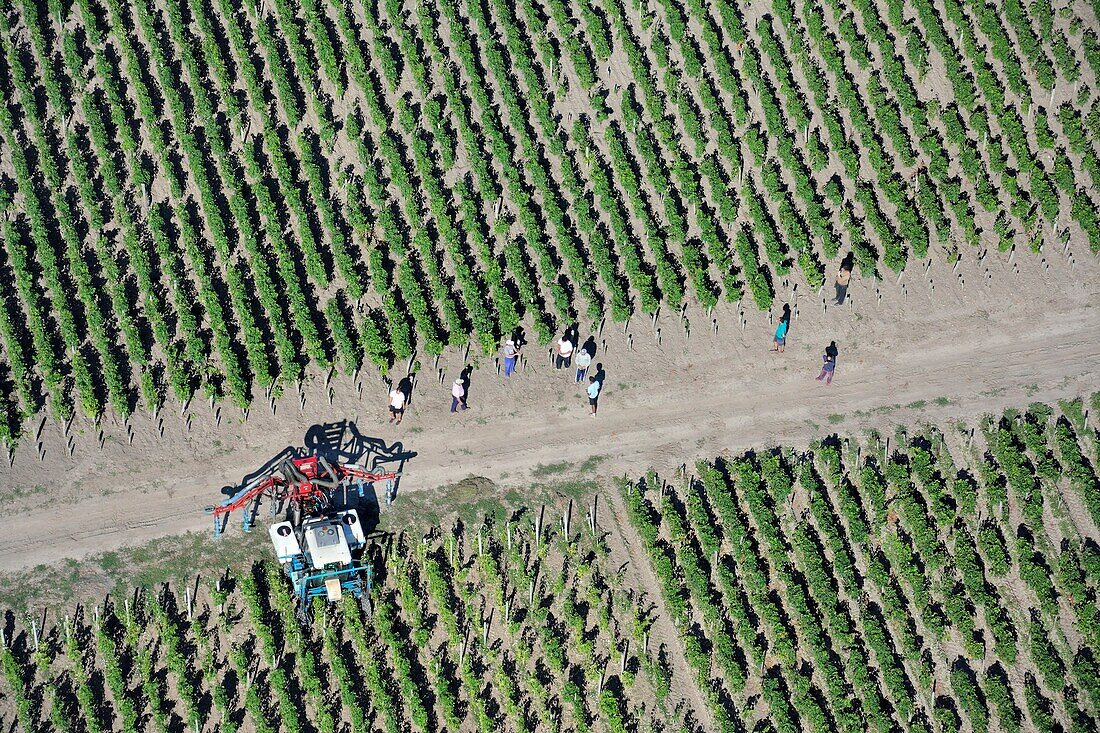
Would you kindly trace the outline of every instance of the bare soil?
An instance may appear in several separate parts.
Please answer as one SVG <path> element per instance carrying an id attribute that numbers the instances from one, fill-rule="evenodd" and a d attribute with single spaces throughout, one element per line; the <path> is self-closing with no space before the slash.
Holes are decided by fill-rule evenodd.
<path id="1" fill-rule="evenodd" d="M 315 375 L 304 391 L 304 409 L 293 389 L 277 400 L 274 416 L 267 405 L 257 403 L 246 420 L 235 410 L 194 403 L 186 416 L 162 413 L 163 437 L 150 415 L 134 418 L 132 445 L 125 426 L 105 424 L 102 449 L 94 425 L 77 422 L 69 428 L 76 448 L 70 457 L 62 426 L 46 421 L 40 430 L 43 459 L 34 440 L 24 441 L 11 466 L 0 469 L 0 572 L 86 556 L 210 526 L 203 508 L 287 446 L 300 448 L 311 425 L 347 420 L 363 433 L 417 454 L 406 463 L 398 494 L 407 495 L 481 475 L 519 494 L 537 478 L 553 478 L 587 462 L 604 475 L 638 475 L 650 468 L 667 471 L 700 458 L 774 443 L 802 444 L 835 432 L 850 434 L 922 422 L 973 424 L 979 416 L 1011 406 L 1088 395 L 1100 387 L 1100 262 L 1088 255 L 1072 261 L 1060 252 L 1047 255 L 990 253 L 982 265 L 969 249 L 955 273 L 945 264 L 911 265 L 899 283 L 855 279 L 849 304 L 823 311 L 821 294 L 794 292 L 788 299 L 796 314 L 784 354 L 770 352 L 773 326 L 767 314 L 745 310 L 730 306 L 713 313 L 689 312 L 690 338 L 675 313 L 662 315 L 655 330 L 648 319 L 603 326 L 597 358 L 607 373 L 598 416 L 589 418 L 587 400 L 571 371 L 554 372 L 545 349 L 528 346 L 526 368 L 509 380 L 496 373 L 493 358 L 474 359 L 469 411 L 450 415 L 450 384 L 461 367 L 462 352 L 448 353 L 441 361 L 442 385 L 430 362 L 421 369 L 409 412 L 400 427 L 387 424 L 387 381 L 365 376 L 361 398 L 351 377 L 333 377 L 331 405 L 322 375 Z M 834 384 L 816 383 L 823 348 L 834 339 L 840 352 Z M 582 325 L 582 340 L 597 329 Z"/>

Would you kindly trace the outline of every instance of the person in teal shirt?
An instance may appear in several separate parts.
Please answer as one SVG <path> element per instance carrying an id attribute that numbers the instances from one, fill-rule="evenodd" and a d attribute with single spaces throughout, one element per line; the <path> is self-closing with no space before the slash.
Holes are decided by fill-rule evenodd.
<path id="1" fill-rule="evenodd" d="M 589 383 L 587 390 L 592 417 L 596 416 L 598 404 L 598 399 L 602 386 L 595 376 L 589 377 Z"/>
<path id="2" fill-rule="evenodd" d="M 789 325 L 789 319 L 783 319 L 779 323 L 775 332 L 773 350 L 782 353 L 785 347 L 785 340 Z"/>

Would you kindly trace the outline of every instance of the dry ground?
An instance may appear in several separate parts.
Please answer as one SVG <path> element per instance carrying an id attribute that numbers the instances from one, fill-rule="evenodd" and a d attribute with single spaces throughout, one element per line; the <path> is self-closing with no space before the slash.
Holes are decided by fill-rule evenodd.
<path id="1" fill-rule="evenodd" d="M 915 262 L 898 283 L 876 283 L 854 280 L 851 304 L 823 312 L 819 293 L 797 293 L 789 300 L 797 312 L 785 354 L 769 353 L 772 328 L 766 315 L 746 309 L 744 329 L 736 308 L 716 311 L 717 336 L 706 314 L 689 312 L 690 339 L 674 314 L 660 317 L 660 345 L 649 321 L 604 327 L 598 359 L 608 375 L 598 418 L 588 418 L 586 400 L 570 373 L 552 371 L 545 350 L 529 346 L 527 369 L 509 382 L 497 374 L 490 358 L 473 375 L 469 412 L 449 415 L 449 386 L 461 364 L 461 352 L 441 360 L 445 384 L 440 385 L 430 362 L 421 373 L 410 412 L 400 427 L 386 424 L 386 385 L 368 377 L 360 399 L 350 377 L 334 377 L 334 400 L 330 406 L 321 376 L 306 388 L 303 410 L 293 389 L 278 402 L 276 414 L 262 404 L 242 423 L 239 413 L 224 409 L 219 426 L 207 404 L 191 405 L 189 419 L 163 413 L 164 437 L 148 416 L 135 420 L 132 446 L 124 426 L 105 426 L 105 446 L 100 450 L 94 426 L 74 424 L 75 453 L 70 458 L 61 426 L 47 422 L 40 433 L 45 460 L 39 460 L 34 441 L 26 441 L 11 466 L 0 472 L 0 570 L 11 571 L 110 550 L 209 526 L 202 507 L 217 502 L 222 487 L 240 480 L 286 446 L 301 446 L 309 425 L 340 420 L 354 421 L 363 434 L 402 444 L 418 455 L 408 462 L 399 490 L 406 495 L 478 475 L 520 492 L 533 480 L 598 457 L 600 473 L 637 475 L 651 467 L 666 470 L 726 451 L 779 442 L 796 445 L 833 432 L 852 433 L 923 421 L 973 423 L 978 416 L 1034 401 L 1089 395 L 1100 387 L 1100 263 L 1088 256 L 1074 261 L 1060 253 L 1046 255 L 990 253 L 983 264 L 968 250 L 956 273 L 934 264 L 929 275 Z M 840 349 L 836 379 L 830 388 L 815 382 L 821 350 L 832 339 Z"/>

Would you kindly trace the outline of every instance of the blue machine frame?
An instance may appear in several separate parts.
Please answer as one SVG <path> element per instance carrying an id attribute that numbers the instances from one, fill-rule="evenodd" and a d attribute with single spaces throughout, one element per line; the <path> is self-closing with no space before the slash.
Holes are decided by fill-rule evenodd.
<path id="1" fill-rule="evenodd" d="M 304 555 L 296 555 L 279 559 L 291 561 L 284 567 L 293 584 L 302 607 L 307 609 L 312 598 L 326 596 L 324 581 L 336 577 L 341 578 L 340 585 L 342 590 L 360 599 L 365 593 L 369 596 L 372 590 L 373 580 L 373 568 L 371 564 L 357 561 L 346 567 L 335 570 L 320 572 L 313 571 L 304 563 Z"/>

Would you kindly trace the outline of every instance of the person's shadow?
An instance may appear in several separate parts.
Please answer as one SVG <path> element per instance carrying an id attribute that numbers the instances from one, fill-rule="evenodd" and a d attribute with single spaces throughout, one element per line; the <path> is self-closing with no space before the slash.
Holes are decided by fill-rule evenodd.
<path id="1" fill-rule="evenodd" d="M 517 326 L 512 335 L 513 343 L 517 350 L 521 350 L 526 343 L 525 332 L 524 328 L 521 326 Z"/>
<path id="2" fill-rule="evenodd" d="M 843 259 L 840 264 L 839 269 L 844 270 L 852 271 L 854 266 L 854 252 L 849 251 Z"/>
<path id="3" fill-rule="evenodd" d="M 600 389 L 602 393 L 605 386 L 606 374 L 602 363 L 597 363 L 595 366 L 595 371 L 593 375 L 595 377 L 596 381 L 600 383 Z"/>
<path id="4" fill-rule="evenodd" d="M 566 340 L 570 341 L 573 345 L 577 345 L 579 342 L 579 330 L 577 324 L 574 323 L 567 328 L 564 335 Z"/>
<path id="5" fill-rule="evenodd" d="M 594 336 L 589 336 L 589 337 L 580 348 L 580 350 L 586 352 L 590 357 L 594 357 L 597 350 L 597 344 Z"/>
<path id="6" fill-rule="evenodd" d="M 406 406 L 411 405 L 412 396 L 414 385 L 414 381 L 410 376 L 405 377 L 400 380 L 397 386 L 398 391 L 402 392 L 405 398 Z"/>
<path id="7" fill-rule="evenodd" d="M 470 398 L 471 380 L 473 369 L 473 365 L 466 365 L 460 373 L 459 378 L 462 382 L 465 390 L 465 399 L 468 404 Z"/>
<path id="8" fill-rule="evenodd" d="M 825 354 L 830 357 L 835 366 L 837 358 L 839 352 L 837 347 L 835 341 L 831 341 L 829 345 L 825 348 Z"/>

